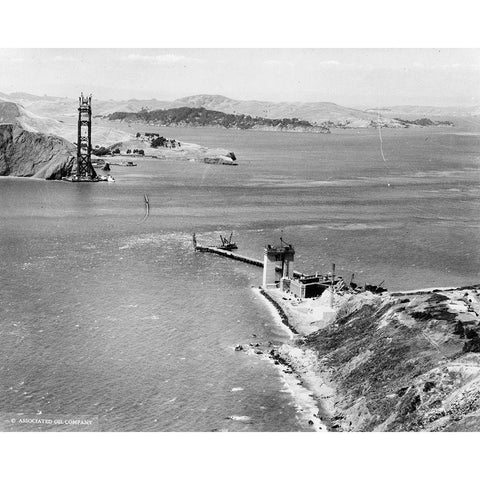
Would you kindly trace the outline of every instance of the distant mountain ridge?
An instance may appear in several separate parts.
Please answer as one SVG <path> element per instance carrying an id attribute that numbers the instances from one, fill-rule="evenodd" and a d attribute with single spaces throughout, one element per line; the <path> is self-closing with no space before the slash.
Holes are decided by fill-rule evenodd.
<path id="1" fill-rule="evenodd" d="M 392 116 L 404 115 L 405 116 L 428 117 L 449 117 L 447 116 L 456 117 L 461 117 L 476 116 L 480 115 L 480 106 L 450 106 L 446 107 L 411 105 L 399 105 L 397 106 L 370 108 L 365 111 L 372 113 L 380 113 L 381 115 Z"/>
<path id="2" fill-rule="evenodd" d="M 243 114 L 268 118 L 297 118 L 319 124 L 330 122 L 330 126 L 337 127 L 363 128 L 371 126 L 371 122 L 376 122 L 379 114 L 365 112 L 360 110 L 344 107 L 331 102 L 279 102 L 234 100 L 220 95 L 195 95 L 178 99 L 174 103 L 187 106 L 210 109 L 235 114 Z M 399 126 L 393 119 L 389 119 L 385 122 L 390 126 Z"/>
<path id="3" fill-rule="evenodd" d="M 37 133 L 60 134 L 62 126 L 60 121 L 51 118 L 37 115 L 27 110 L 22 106 L 11 101 L 3 101 L 0 94 L 0 124 L 15 124 L 19 125 L 24 129 L 28 131 Z"/>
<path id="4" fill-rule="evenodd" d="M 364 109 L 346 107 L 330 102 L 276 102 L 253 100 L 238 100 L 219 95 L 202 94 L 179 98 L 172 101 L 166 101 L 155 99 L 104 100 L 94 97 L 93 114 L 97 116 L 104 116 L 117 112 L 126 112 L 137 113 L 143 109 L 154 110 L 184 107 L 199 108 L 237 115 L 247 115 L 271 119 L 295 118 L 318 124 L 329 122 L 330 128 L 360 128 L 375 127 L 379 124 L 385 127 L 405 127 L 394 118 L 416 119 L 435 116 L 444 118 L 480 116 L 480 106 L 464 107 L 445 107 L 402 105 L 390 107 L 379 107 Z M 74 98 L 50 96 L 40 96 L 22 92 L 16 92 L 9 94 L 0 93 L 0 100 L 11 101 L 20 104 L 34 114 L 53 118 L 59 121 L 77 116 L 78 99 Z"/>

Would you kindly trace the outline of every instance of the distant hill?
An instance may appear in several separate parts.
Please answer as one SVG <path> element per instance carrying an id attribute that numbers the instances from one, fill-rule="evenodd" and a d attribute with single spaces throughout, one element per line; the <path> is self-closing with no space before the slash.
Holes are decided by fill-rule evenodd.
<path id="1" fill-rule="evenodd" d="M 267 118 L 242 114 L 234 114 L 211 110 L 201 107 L 179 107 L 162 110 L 155 110 L 151 111 L 145 110 L 136 113 L 126 112 L 116 112 L 108 115 L 107 119 L 112 120 L 135 122 L 140 122 L 165 126 L 221 127 L 226 128 L 271 130 L 286 131 L 303 131 L 323 133 L 329 133 L 329 129 L 327 125 L 317 125 L 305 120 L 301 120 L 297 118 Z"/>
<path id="2" fill-rule="evenodd" d="M 273 119 L 297 119 L 320 125 L 326 125 L 330 128 L 372 128 L 379 124 L 383 127 L 402 128 L 405 124 L 395 120 L 399 118 L 409 120 L 434 117 L 445 120 L 463 117 L 465 121 L 476 120 L 480 115 L 480 106 L 466 107 L 442 107 L 405 105 L 370 108 L 365 110 L 345 107 L 331 102 L 275 102 L 251 100 L 238 100 L 219 95 L 205 95 L 186 96 L 172 101 L 164 101 L 156 99 L 102 100 L 94 96 L 93 115 L 102 117 L 117 112 L 125 112 L 136 113 L 143 109 L 152 111 L 183 107 L 198 108 L 229 114 Z M 35 115 L 53 118 L 69 125 L 69 130 L 64 129 L 64 136 L 73 139 L 69 131 L 74 132 L 74 121 L 77 115 L 78 99 L 52 96 L 40 96 L 22 92 L 16 92 L 10 94 L 0 93 L 0 100 L 17 103 Z M 102 137 L 111 137 L 110 133 L 95 130 Z M 120 140 L 120 132 L 115 132 L 115 137 Z"/>
<path id="3" fill-rule="evenodd" d="M 378 122 L 378 114 L 341 106 L 330 102 L 279 102 L 234 100 L 220 95 L 197 95 L 176 99 L 175 104 L 198 108 L 205 108 L 235 114 L 242 114 L 267 118 L 296 118 L 319 124 L 329 122 L 331 127 L 356 128 L 364 128 L 372 126 L 372 122 Z M 395 120 L 380 118 L 381 123 L 385 126 L 400 127 Z"/>
<path id="4" fill-rule="evenodd" d="M 0 92 L 0 101 L 11 101 L 21 105 L 33 113 L 39 115 L 50 116 L 55 118 L 77 116 L 78 98 L 33 95 L 23 92 L 18 92 L 7 94 Z M 136 112 L 145 107 L 151 109 L 169 108 L 174 106 L 174 102 L 154 99 L 144 100 L 135 99 L 123 100 L 103 100 L 94 97 L 94 115 L 106 115 L 118 111 L 125 111 Z"/>
<path id="5" fill-rule="evenodd" d="M 94 104 L 93 115 L 98 116 L 104 116 L 117 112 L 138 112 L 143 108 L 150 110 L 169 109 L 182 107 L 201 108 L 231 114 L 247 115 L 270 119 L 295 118 L 319 125 L 329 122 L 329 127 L 352 128 L 359 128 L 372 127 L 372 122 L 378 121 L 378 113 L 344 107 L 330 102 L 285 102 L 251 101 L 237 100 L 219 95 L 196 95 L 177 99 L 172 101 L 163 101 L 156 99 L 105 100 L 94 98 Z M 2 99 L 19 103 L 33 113 L 67 121 L 77 115 L 78 100 L 66 97 L 38 96 L 22 92 L 9 94 L 0 94 L 0 100 Z M 392 118 L 384 119 L 381 113 L 381 121 L 384 126 L 397 127 L 401 126 Z"/>
<path id="6" fill-rule="evenodd" d="M 61 122 L 53 119 L 33 114 L 34 113 L 28 111 L 22 106 L 10 101 L 0 101 L 0 124 L 17 124 L 26 130 L 32 132 L 55 133 L 61 129 Z"/>
<path id="7" fill-rule="evenodd" d="M 395 116 L 420 117 L 463 117 L 476 116 L 480 115 L 480 106 L 451 106 L 447 107 L 429 106 L 403 105 L 399 105 L 397 106 L 372 108 L 365 110 L 370 113 L 378 113 L 384 116 L 395 117 Z"/>
<path id="8" fill-rule="evenodd" d="M 76 141 L 77 133 L 78 99 L 64 97 L 38 96 L 22 92 L 6 94 L 0 92 L 0 103 L 5 103 L 17 104 L 11 108 L 10 113 L 6 116 L 6 106 L 2 107 L 5 117 L 4 123 L 8 123 L 14 119 L 28 130 L 61 136 L 72 142 Z M 94 120 L 92 143 L 97 144 L 107 144 L 128 139 L 130 135 L 123 131 L 116 130 L 110 125 L 96 125 Z M 111 100 L 107 101 L 94 100 L 94 106 L 93 111 L 94 115 L 98 115 L 101 108 L 105 108 L 107 112 L 116 111 L 118 104 L 123 107 L 124 103 Z M 133 102 L 130 107 L 134 111 L 138 111 L 144 103 L 139 100 Z"/>

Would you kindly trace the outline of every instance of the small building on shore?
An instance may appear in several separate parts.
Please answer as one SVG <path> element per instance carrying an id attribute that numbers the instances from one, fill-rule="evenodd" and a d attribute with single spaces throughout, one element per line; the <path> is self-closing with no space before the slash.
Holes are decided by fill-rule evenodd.
<path id="1" fill-rule="evenodd" d="M 327 277 L 323 275 L 316 274 L 314 275 L 302 275 L 291 279 L 287 278 L 282 278 L 280 282 L 280 288 L 282 291 L 291 293 L 299 298 L 311 298 L 320 296 L 325 290 L 329 288 L 331 282 L 329 281 Z"/>

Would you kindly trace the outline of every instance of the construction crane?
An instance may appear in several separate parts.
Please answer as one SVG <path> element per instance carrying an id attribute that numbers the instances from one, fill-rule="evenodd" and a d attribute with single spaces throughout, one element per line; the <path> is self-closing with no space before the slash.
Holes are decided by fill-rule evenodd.
<path id="1" fill-rule="evenodd" d="M 231 250 L 238 249 L 237 243 L 233 242 L 232 241 L 233 233 L 232 231 L 229 238 L 220 234 L 221 245 L 218 246 L 219 249 L 226 250 Z"/>

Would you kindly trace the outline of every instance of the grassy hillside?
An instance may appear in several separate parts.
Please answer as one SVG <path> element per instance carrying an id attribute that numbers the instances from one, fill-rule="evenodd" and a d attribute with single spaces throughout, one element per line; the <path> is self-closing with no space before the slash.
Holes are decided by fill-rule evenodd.
<path id="1" fill-rule="evenodd" d="M 273 119 L 240 114 L 230 114 L 218 111 L 202 108 L 180 107 L 163 110 L 157 110 L 149 111 L 145 109 L 137 113 L 125 112 L 116 112 L 106 116 L 110 120 L 115 120 L 150 123 L 169 126 L 191 126 L 198 127 L 213 126 L 227 128 L 250 129 L 266 128 L 266 129 L 289 130 L 316 131 L 324 133 L 328 133 L 328 127 L 315 125 L 305 120 L 300 120 L 297 118 L 291 118 Z"/>
<path id="2" fill-rule="evenodd" d="M 374 296 L 370 294 L 358 295 L 345 302 L 335 321 L 327 327 L 305 337 L 303 344 L 316 351 L 324 371 L 335 386 L 337 428 L 354 431 L 466 430 L 479 428 L 480 396 L 480 290 L 477 286 L 469 289 L 447 292 Z"/>

